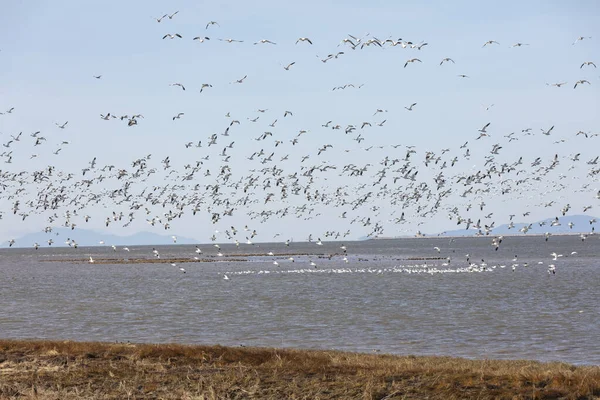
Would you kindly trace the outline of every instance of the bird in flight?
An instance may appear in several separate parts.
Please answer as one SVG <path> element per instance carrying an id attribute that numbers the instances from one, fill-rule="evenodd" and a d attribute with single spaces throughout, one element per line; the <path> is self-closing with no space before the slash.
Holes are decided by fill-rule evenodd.
<path id="1" fill-rule="evenodd" d="M 220 27 L 221 26 L 217 23 L 219 22 L 213 21 L 209 21 L 207 24 L 205 29 L 209 29 L 207 28 L 212 25 L 216 25 Z"/>
<path id="2" fill-rule="evenodd" d="M 488 45 L 494 44 L 498 44 L 499 46 L 499 43 L 497 41 L 493 40 L 488 40 L 488 41 L 484 43 L 482 47 L 484 47 Z"/>
<path id="3" fill-rule="evenodd" d="M 594 67 L 595 69 L 596 67 L 596 66 L 594 62 L 590 61 L 586 61 L 581 64 L 580 69 L 584 67 L 585 66 L 590 66 L 590 65 Z"/>
<path id="4" fill-rule="evenodd" d="M 486 129 L 490 126 L 491 122 L 488 122 L 488 123 L 484 125 L 482 129 L 479 130 L 479 132 L 486 133 Z"/>
<path id="5" fill-rule="evenodd" d="M 159 24 L 166 16 L 167 18 L 168 14 L 165 14 L 161 16 L 162 17 L 156 18 L 155 19 Z"/>
<path id="6" fill-rule="evenodd" d="M 407 60 L 405 64 L 404 63 L 404 68 L 406 68 L 406 66 L 410 63 L 419 62 L 423 62 L 419 59 L 417 58 L 414 58 Z"/>
<path id="7" fill-rule="evenodd" d="M 103 78 L 102 77 L 102 75 L 95 75 L 94 78 L 99 79 Z"/>
<path id="8" fill-rule="evenodd" d="M 292 62 L 290 63 L 286 66 L 283 66 L 283 68 L 287 71 L 289 71 L 290 67 L 296 64 L 294 63 L 296 62 Z"/>
<path id="9" fill-rule="evenodd" d="M 200 90 L 200 93 L 202 93 L 202 91 L 206 88 L 212 87 L 212 85 L 210 84 L 203 83 Z"/>
<path id="10" fill-rule="evenodd" d="M 591 37 L 587 37 L 582 36 L 578 37 L 575 41 L 574 43 L 573 41 L 573 45 L 575 45 L 577 42 L 582 41 L 585 39 L 591 39 Z"/>
<path id="11" fill-rule="evenodd" d="M 277 44 L 267 39 L 262 39 L 260 40 L 259 41 L 254 43 L 254 45 L 261 44 L 273 44 L 273 45 Z"/>
<path id="12" fill-rule="evenodd" d="M 179 83 L 173 83 L 168 86 L 178 86 L 182 88 L 182 90 L 186 91 L 185 90 L 185 86 L 184 88 L 183 84 Z"/>
<path id="13" fill-rule="evenodd" d="M 182 37 L 179 33 L 174 33 L 176 34 L 168 34 L 164 35 L 162 39 L 164 39 L 168 37 L 169 39 L 173 39 L 177 37 L 179 38 L 183 38 Z"/>
<path id="14" fill-rule="evenodd" d="M 403 107 L 409 111 L 412 111 L 414 106 L 418 105 L 416 104 L 418 103 L 413 103 L 408 107 Z"/>
<path id="15" fill-rule="evenodd" d="M 177 115 L 173 117 L 173 120 L 178 119 L 180 119 L 182 115 L 183 117 L 184 113 L 178 113 Z"/>
<path id="16" fill-rule="evenodd" d="M 307 42 L 312 45 L 313 44 L 311 40 L 309 38 L 305 37 L 300 37 L 300 39 L 299 37 L 295 43 L 296 44 L 298 44 L 298 42 Z"/>
<path id="17" fill-rule="evenodd" d="M 443 59 L 442 60 L 439 65 L 441 66 L 444 62 L 452 62 L 453 64 L 455 63 L 454 60 L 448 57 L 447 57 Z"/>
<path id="18" fill-rule="evenodd" d="M 64 129 L 68 123 L 68 121 L 67 121 L 61 125 L 57 123 L 55 123 L 57 127 L 58 126 L 60 129 Z"/>
<path id="19" fill-rule="evenodd" d="M 241 43 L 244 41 L 242 40 L 237 40 L 229 38 L 225 39 L 218 39 L 221 41 L 225 41 L 229 43 L 237 42 Z"/>
<path id="20" fill-rule="evenodd" d="M 584 83 L 590 84 L 590 85 L 592 84 L 588 81 L 584 79 L 577 81 L 574 86 L 574 90 L 578 85 L 582 85 Z"/>
<path id="21" fill-rule="evenodd" d="M 168 16 L 169 19 L 171 19 L 177 14 L 178 14 L 179 11 L 174 12 L 173 14 L 169 15 Z"/>
<path id="22" fill-rule="evenodd" d="M 240 79 L 236 80 L 230 83 L 239 83 L 239 84 L 243 83 L 243 82 L 247 77 L 247 75 L 246 75 Z"/>
<path id="23" fill-rule="evenodd" d="M 567 83 L 568 82 L 562 82 L 558 83 L 554 83 L 552 84 L 546 83 L 547 86 L 552 86 L 559 87 L 559 88 Z"/>

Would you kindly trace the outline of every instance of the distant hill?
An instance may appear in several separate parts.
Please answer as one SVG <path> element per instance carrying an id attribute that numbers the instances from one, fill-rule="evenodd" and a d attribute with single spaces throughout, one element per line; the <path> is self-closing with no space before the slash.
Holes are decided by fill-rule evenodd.
<path id="1" fill-rule="evenodd" d="M 83 229 L 54 228 L 51 233 L 38 232 L 27 234 L 19 238 L 15 238 L 15 244 L 11 247 L 31 247 L 34 243 L 38 243 L 42 248 L 48 246 L 48 240 L 51 239 L 55 242 L 51 246 L 62 247 L 67 246 L 66 242 L 68 238 L 75 240 L 79 246 L 101 246 L 100 241 L 104 241 L 104 245 L 116 245 L 120 246 L 129 245 L 162 245 L 173 244 L 172 234 L 166 235 L 161 235 L 150 232 L 141 232 L 128 236 L 120 236 Z M 177 244 L 195 244 L 199 242 L 193 238 L 180 237 L 176 235 L 177 237 Z M 7 248 L 9 243 L 5 242 L 0 247 Z"/>
<path id="2" fill-rule="evenodd" d="M 568 215 L 563 217 L 559 217 L 559 221 L 560 225 L 556 226 L 551 225 L 555 218 L 551 218 L 531 223 L 514 222 L 514 227 L 509 229 L 509 224 L 500 225 L 491 231 L 490 235 L 523 235 L 520 229 L 527 225 L 531 224 L 531 228 L 526 234 L 544 234 L 548 232 L 551 234 L 563 234 L 590 233 L 597 223 L 590 224 L 590 220 L 598 218 L 585 215 Z M 469 230 L 463 229 L 448 231 L 438 234 L 430 234 L 426 236 L 473 236 L 477 234 L 477 229 L 470 228 Z M 573 228 L 569 227 L 569 222 L 573 222 Z M 545 226 L 540 224 L 545 222 Z"/>

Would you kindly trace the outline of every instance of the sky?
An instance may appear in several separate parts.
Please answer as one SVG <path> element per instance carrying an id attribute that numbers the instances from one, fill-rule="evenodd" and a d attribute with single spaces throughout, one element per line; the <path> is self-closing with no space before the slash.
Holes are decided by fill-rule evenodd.
<path id="1" fill-rule="evenodd" d="M 600 6 L 596 1 L 456 2 L 387 1 L 221 2 L 176 1 L 78 2 L 12 1 L 2 5 L 0 29 L 0 135 L 3 173 L 24 173 L 24 182 L 2 181 L 9 186 L 0 193 L 0 241 L 76 220 L 76 226 L 119 234 L 163 230 L 145 221 L 168 210 L 159 204 L 149 205 L 150 213 L 140 212 L 130 225 L 103 223 L 115 211 L 129 213 L 128 204 L 105 195 L 124 182 L 115 178 L 94 182 L 90 192 L 103 198 L 78 210 L 79 216 L 64 217 L 73 204 L 51 211 L 32 210 L 24 220 L 12 208 L 16 199 L 26 202 L 46 187 L 29 179 L 32 173 L 51 166 L 75 178 L 66 182 L 68 197 L 88 191 L 76 182 L 86 179 L 82 172 L 96 156 L 97 167 L 86 176 L 97 177 L 105 164 L 126 171 L 133 172 L 132 161 L 150 154 L 156 173 L 146 181 L 132 183 L 137 192 L 174 184 L 210 186 L 223 164 L 232 168 L 232 181 L 253 175 L 266 180 L 265 166 L 283 168 L 283 175 L 306 172 L 302 167 L 330 165 L 338 168 L 317 174 L 308 191 L 326 193 L 330 202 L 307 201 L 302 195 L 281 199 L 273 177 L 272 187 L 251 189 L 251 204 L 237 206 L 233 215 L 213 224 L 210 217 L 221 205 L 211 206 L 209 196 L 197 217 L 187 213 L 171 222 L 168 232 L 207 241 L 218 229 L 221 241 L 223 230 L 246 225 L 258 231 L 257 241 L 325 235 L 328 231 L 349 232 L 349 239 L 371 234 L 376 220 L 386 227 L 382 237 L 457 229 L 456 214 L 449 211 L 459 206 L 461 216 L 475 220 L 493 212 L 488 222 L 507 223 L 509 214 L 518 214 L 522 223 L 557 216 L 567 203 L 575 214 L 596 201 L 597 175 L 590 176 L 587 161 L 600 154 L 600 113 L 600 70 L 591 65 L 580 67 L 585 60 L 600 64 Z M 418 201 L 404 209 L 394 200 L 414 190 L 410 182 L 392 182 L 403 160 L 386 171 L 385 182 L 375 185 L 383 158 L 404 160 L 408 146 L 415 146 L 411 169 L 420 171 L 418 181 L 432 186 L 432 179 L 442 171 L 453 192 L 436 212 L 423 216 Z M 486 169 L 485 158 L 495 143 L 503 147 L 494 157 L 498 167 L 523 159 L 523 174 L 531 178 L 520 184 L 514 174 L 510 194 L 498 195 L 500 176 L 488 192 L 459 195 L 469 188 L 457 182 L 458 176 Z M 373 38 L 428 43 L 420 49 L 373 45 L 354 50 L 340 41 L 350 34 L 365 42 Z M 314 211 L 286 217 L 252 218 L 255 213 L 310 204 Z M 447 161 L 458 156 L 458 165 L 445 171 L 423 164 L 427 150 Z M 547 167 L 556 153 L 562 162 L 543 180 L 530 164 L 539 156 Z M 335 197 L 335 187 L 344 187 L 352 201 L 372 192 L 367 201 L 355 210 Z M 371 165 L 362 177 L 340 175 L 345 165 Z M 199 160 L 203 167 L 190 182 L 174 178 Z M 129 127 L 126 120 L 99 118 L 103 114 L 122 115 L 143 114 L 136 126 Z M 262 156 L 247 158 L 262 149 L 275 160 L 261 164 Z M 30 134 L 37 131 L 48 140 L 37 146 Z M 220 156 L 222 149 L 233 141 L 229 161 Z M 226 198 L 244 197 L 241 189 L 230 188 Z M 227 138 L 221 135 L 233 119 L 239 120 Z M 160 161 L 169 156 L 172 169 L 162 170 Z M 489 122 L 488 137 L 477 138 L 482 127 Z M 208 148 L 209 137 L 216 132 L 219 144 Z M 201 140 L 203 148 L 186 148 L 184 144 Z M 343 128 L 351 123 L 359 128 L 346 135 Z M 392 223 L 405 210 L 406 222 Z M 277 193 L 272 202 L 263 203 L 268 193 Z M 183 38 L 162 39 L 163 35 L 177 33 Z M 459 146 L 469 141 L 470 157 Z M 295 42 L 299 37 L 309 37 L 313 43 Z M 277 44 L 252 44 L 264 38 Z M 302 130 L 297 146 L 289 142 Z M 177 189 L 180 196 L 190 192 L 189 187 Z M 591 83 L 572 87 L 581 78 Z M 255 141 L 266 131 L 274 136 Z M 342 90 L 331 89 L 346 84 L 356 85 Z M 439 66 L 445 56 L 455 60 Z M 92 216 L 89 223 L 81 221 L 84 214 Z M 528 137 L 521 131 L 530 128 L 534 134 Z M 179 11 L 173 18 L 155 19 Z M 191 38 L 198 36 L 211 38 L 202 42 Z M 47 220 L 55 211 L 59 217 L 51 222 Z M 23 131 L 20 141 L 8 142 Z M 231 44 L 217 39 L 243 40 Z M 328 144 L 333 146 L 318 154 L 318 150 Z M 559 88 L 547 84 L 568 82 Z M 540 134 L 554 126 L 550 136 Z M 337 58 L 320 61 L 341 51 Z M 231 83 L 247 75 L 242 84 Z M 373 125 L 360 130 L 363 121 Z M 511 131 L 519 140 L 509 141 Z M 570 160 L 579 152 L 581 161 Z M 360 224 L 371 217 L 372 225 Z M 360 133 L 364 141 L 352 140 Z"/>

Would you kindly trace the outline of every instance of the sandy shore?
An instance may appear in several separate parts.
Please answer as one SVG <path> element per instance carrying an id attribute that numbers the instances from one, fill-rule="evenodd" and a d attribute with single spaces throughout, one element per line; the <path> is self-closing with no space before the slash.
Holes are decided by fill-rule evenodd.
<path id="1" fill-rule="evenodd" d="M 121 344 L 45 341 L 0 341 L 0 399 L 234 399 L 545 399 L 600 399 L 600 367 L 526 361 L 469 360 L 446 357 L 423 357 L 349 353 L 333 351 L 307 351 L 283 349 L 209 346 L 192 346 L 169 344 Z"/>

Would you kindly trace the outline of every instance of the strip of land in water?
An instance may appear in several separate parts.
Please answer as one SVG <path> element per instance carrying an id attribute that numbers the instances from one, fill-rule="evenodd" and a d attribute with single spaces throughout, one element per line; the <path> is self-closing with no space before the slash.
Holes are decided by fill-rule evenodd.
<path id="1" fill-rule="evenodd" d="M 174 344 L 119 344 L 60 341 L 18 341 L 2 340 L 0 344 L 0 398 L 73 399 L 144 399 L 411 399 L 600 399 L 600 367 L 526 361 L 473 360 L 445 357 L 425 357 L 282 349 L 210 346 L 193 346 Z"/>

